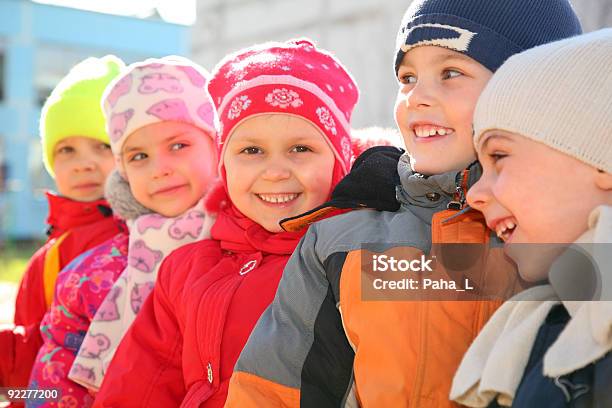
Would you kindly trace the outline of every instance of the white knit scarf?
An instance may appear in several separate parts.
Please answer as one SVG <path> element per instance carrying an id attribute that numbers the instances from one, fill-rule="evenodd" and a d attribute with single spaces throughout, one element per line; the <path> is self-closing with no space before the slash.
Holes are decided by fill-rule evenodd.
<path id="1" fill-rule="evenodd" d="M 186 244 L 208 238 L 215 218 L 204 211 L 203 200 L 200 200 L 196 205 L 178 217 L 168 218 L 154 213 L 141 216 L 132 222 L 127 222 L 130 229 L 128 257 L 128 265 L 122 273 L 97 311 L 86 335 L 68 377 L 86 387 L 97 391 L 100 387 L 107 367 L 122 339 L 149 294 L 153 289 L 162 260 L 174 250 Z"/>
<path id="2" fill-rule="evenodd" d="M 602 246 L 593 246 L 592 256 L 599 268 L 602 280 L 600 301 L 562 301 L 555 290 L 554 265 L 550 276 L 552 285 L 537 286 L 520 293 L 502 305 L 487 323 L 466 353 L 455 375 L 450 394 L 450 399 L 470 407 L 487 407 L 495 398 L 501 406 L 511 406 L 526 366 L 538 331 L 552 307 L 562 302 L 571 315 L 571 319 L 558 338 L 547 351 L 544 357 L 544 375 L 553 378 L 573 372 L 597 360 L 612 350 L 612 300 L 612 289 L 610 283 L 612 279 L 611 254 Z M 589 230 L 576 243 L 612 243 L 612 206 L 599 206 L 589 217 Z"/>

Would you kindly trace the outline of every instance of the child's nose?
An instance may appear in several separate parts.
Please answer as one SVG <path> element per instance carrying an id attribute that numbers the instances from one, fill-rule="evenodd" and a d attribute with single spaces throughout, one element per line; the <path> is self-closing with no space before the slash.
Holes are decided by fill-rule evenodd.
<path id="1" fill-rule="evenodd" d="M 433 89 L 432 85 L 424 82 L 417 82 L 411 91 L 407 93 L 404 102 L 408 108 L 413 108 L 428 107 L 434 105 Z"/>
<path id="2" fill-rule="evenodd" d="M 264 170 L 263 174 L 263 178 L 269 181 L 276 181 L 288 179 L 291 175 L 291 171 L 287 166 L 281 165 L 272 165 L 274 166 L 269 166 Z"/>
<path id="3" fill-rule="evenodd" d="M 152 175 L 154 178 L 159 178 L 167 176 L 172 174 L 172 167 L 170 163 L 162 158 L 158 158 L 153 160 L 153 164 Z"/>
<path id="4" fill-rule="evenodd" d="M 468 190 L 466 198 L 469 205 L 473 208 L 479 211 L 483 211 L 484 208 L 490 200 L 491 195 L 490 186 L 489 180 L 484 175 Z"/>
<path id="5" fill-rule="evenodd" d="M 90 158 L 83 156 L 82 156 L 78 158 L 77 163 L 75 167 L 75 171 L 79 172 L 84 171 L 90 171 L 94 170 L 96 166 L 96 162 Z"/>

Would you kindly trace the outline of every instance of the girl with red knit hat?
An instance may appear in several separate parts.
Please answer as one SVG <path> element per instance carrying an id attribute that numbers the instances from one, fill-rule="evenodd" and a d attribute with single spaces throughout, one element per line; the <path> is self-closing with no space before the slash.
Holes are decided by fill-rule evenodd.
<path id="1" fill-rule="evenodd" d="M 182 247 L 163 262 L 153 291 L 126 335 L 108 369 L 94 406 L 223 406 L 234 365 L 256 322 L 273 298 L 284 267 L 304 232 L 284 232 L 279 225 L 279 220 L 302 213 L 321 204 L 328 199 L 333 188 L 348 171 L 354 155 L 349 126 L 351 114 L 358 98 L 357 87 L 351 76 L 331 54 L 316 48 L 310 41 L 302 40 L 283 43 L 267 43 L 242 50 L 223 59 L 217 66 L 208 87 L 220 121 L 217 143 L 220 183 L 207 199 L 210 209 L 218 210 L 218 217 L 211 230 L 211 238 Z"/>

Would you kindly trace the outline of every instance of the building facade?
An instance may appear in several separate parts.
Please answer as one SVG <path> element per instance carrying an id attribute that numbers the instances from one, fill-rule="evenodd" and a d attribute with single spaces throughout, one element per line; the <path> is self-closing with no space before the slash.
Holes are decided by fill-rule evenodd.
<path id="1" fill-rule="evenodd" d="M 189 56 L 190 50 L 190 36 L 189 27 L 167 23 L 158 19 L 146 20 L 41 4 L 24 0 L 1 0 L 0 5 L 0 238 L 26 239 L 43 236 L 47 209 L 44 190 L 54 185 L 43 167 L 39 140 L 38 123 L 41 106 L 53 88 L 74 64 L 87 57 L 115 54 L 128 63 L 145 58 L 173 54 Z"/>
<path id="2" fill-rule="evenodd" d="M 361 97 L 353 118 L 353 125 L 357 127 L 374 126 L 394 126 L 392 111 L 397 90 L 397 83 L 394 77 L 393 66 L 395 36 L 402 16 L 411 0 L 205 0 L 198 2 L 197 20 L 193 30 L 193 59 L 209 69 L 227 53 L 258 42 L 274 40 L 279 41 L 305 36 L 312 38 L 319 45 L 335 53 L 351 71 L 360 87 Z M 612 0 L 571 0 L 585 30 L 589 31 L 612 25 Z"/>

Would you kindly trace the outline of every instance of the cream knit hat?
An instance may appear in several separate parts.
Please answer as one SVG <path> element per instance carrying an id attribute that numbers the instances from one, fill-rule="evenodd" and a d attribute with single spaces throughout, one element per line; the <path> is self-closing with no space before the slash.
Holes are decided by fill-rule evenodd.
<path id="1" fill-rule="evenodd" d="M 612 173 L 612 28 L 598 31 L 536 47 L 511 57 L 496 72 L 480 96 L 474 115 L 474 142 L 476 147 L 485 132 L 495 129 L 515 133 L 547 145 L 597 168 Z"/>

